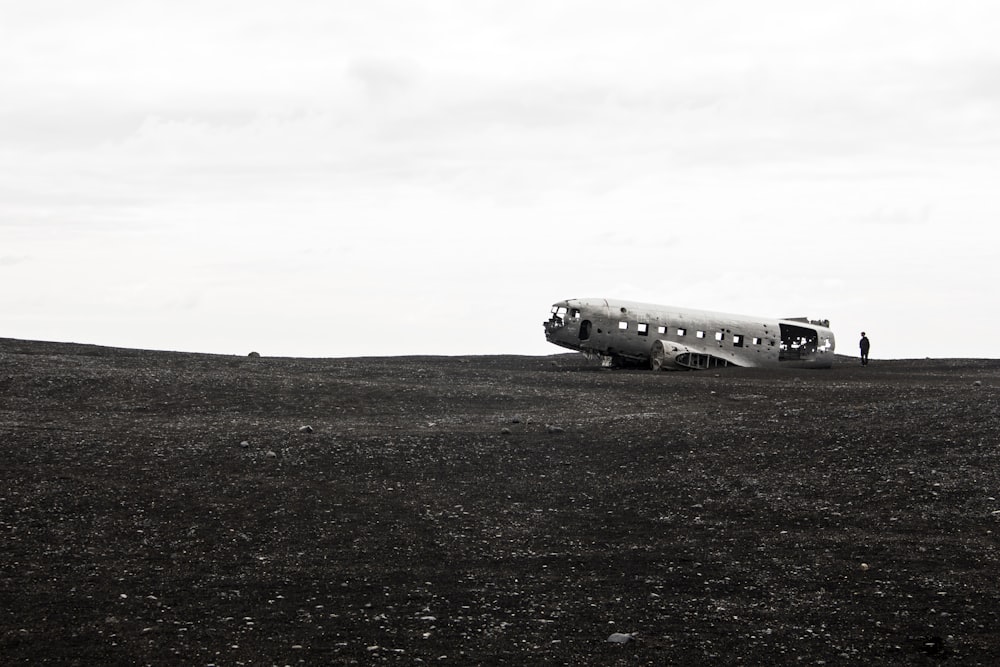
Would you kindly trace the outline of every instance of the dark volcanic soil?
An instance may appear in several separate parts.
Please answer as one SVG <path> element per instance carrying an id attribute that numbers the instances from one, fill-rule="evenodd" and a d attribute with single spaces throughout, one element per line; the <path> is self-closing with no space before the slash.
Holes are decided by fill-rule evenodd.
<path id="1" fill-rule="evenodd" d="M 866 368 L 847 358 L 828 371 L 726 370 L 691 373 L 599 370 L 579 356 L 349 359 L 321 360 L 234 357 L 137 351 L 0 339 L 0 664 L 519 664 L 682 665 L 713 664 L 998 664 L 1000 656 L 1000 360 L 874 361 Z M 625 644 L 606 641 L 615 632 L 637 634 Z"/>

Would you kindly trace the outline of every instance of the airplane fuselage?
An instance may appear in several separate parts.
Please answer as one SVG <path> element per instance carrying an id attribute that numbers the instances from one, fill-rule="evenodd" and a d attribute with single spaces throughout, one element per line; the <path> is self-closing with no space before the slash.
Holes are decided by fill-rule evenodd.
<path id="1" fill-rule="evenodd" d="M 561 300 L 552 306 L 550 319 L 544 322 L 546 339 L 551 343 L 592 356 L 600 357 L 607 364 L 643 364 L 659 370 L 703 369 L 723 366 L 764 367 L 829 368 L 834 358 L 835 339 L 827 321 L 813 321 L 803 318 L 773 319 L 644 303 L 598 298 Z"/>

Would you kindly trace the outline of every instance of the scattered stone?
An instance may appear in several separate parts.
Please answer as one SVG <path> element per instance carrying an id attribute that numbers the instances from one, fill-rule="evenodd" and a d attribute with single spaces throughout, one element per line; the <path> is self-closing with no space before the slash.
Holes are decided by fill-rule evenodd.
<path id="1" fill-rule="evenodd" d="M 566 430 L 562 427 L 557 425 L 547 424 L 546 427 L 547 432 L 552 433 L 562 433 Z"/>
<path id="2" fill-rule="evenodd" d="M 623 644 L 627 643 L 635 638 L 635 633 L 623 633 L 615 632 L 608 637 L 606 641 L 610 643 L 614 643 Z"/>
<path id="3" fill-rule="evenodd" d="M 500 430 L 502 435 L 508 435 L 512 432 L 510 428 L 505 427 Z"/>
<path id="4" fill-rule="evenodd" d="M 246 440 L 244 440 L 240 442 L 240 447 L 246 449 L 250 447 L 250 443 Z"/>
<path id="5" fill-rule="evenodd" d="M 946 649 L 945 643 L 944 639 L 939 636 L 932 636 L 921 645 L 921 650 L 929 656 L 940 656 Z"/>
<path id="6" fill-rule="evenodd" d="M 299 432 L 302 433 L 311 433 L 313 432 L 313 428 L 309 425 L 304 425 L 299 428 Z"/>
<path id="7" fill-rule="evenodd" d="M 859 567 L 859 568 L 862 572 L 867 571 L 871 568 L 870 567 L 868 563 L 862 562 Z"/>
<path id="8" fill-rule="evenodd" d="M 975 387 L 983 386 L 982 385 L 982 381 L 978 380 L 977 380 L 972 383 Z"/>
<path id="9" fill-rule="evenodd" d="M 257 352 L 255 351 L 251 351 L 248 355 L 249 358 L 254 359 L 258 359 L 262 356 Z"/>
<path id="10" fill-rule="evenodd" d="M 277 458 L 277 454 L 276 452 L 272 450 L 268 450 L 266 453 L 266 457 L 269 458 Z"/>

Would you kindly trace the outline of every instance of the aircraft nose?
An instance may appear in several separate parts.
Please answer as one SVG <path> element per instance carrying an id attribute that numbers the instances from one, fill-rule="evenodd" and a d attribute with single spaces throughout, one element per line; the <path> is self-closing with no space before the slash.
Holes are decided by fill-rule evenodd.
<path id="1" fill-rule="evenodd" d="M 563 322 L 555 317 L 543 322 L 544 331 L 547 339 L 552 339 L 555 334 L 562 326 Z"/>

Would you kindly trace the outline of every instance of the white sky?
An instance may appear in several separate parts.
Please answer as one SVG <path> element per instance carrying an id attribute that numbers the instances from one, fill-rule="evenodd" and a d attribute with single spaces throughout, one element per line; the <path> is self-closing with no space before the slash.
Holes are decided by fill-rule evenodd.
<path id="1" fill-rule="evenodd" d="M 836 3 L 712 1 L 686 2 L 482 1 L 176 0 L 0 0 L 0 336 L 189 351 L 317 357 L 414 354 L 551 354 L 561 350 L 545 342 L 541 324 L 557 299 L 601 296 L 766 316 L 829 317 L 842 353 L 855 354 L 860 330 L 870 333 L 873 357 L 997 357 L 1000 199 L 1000 2 L 865 1 Z"/>

